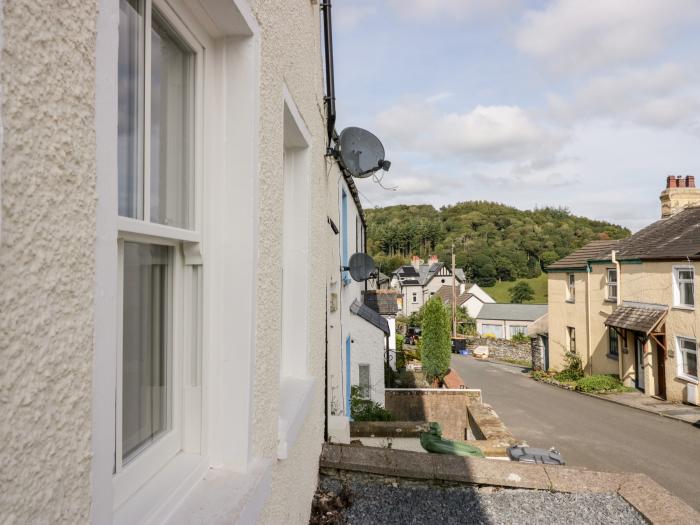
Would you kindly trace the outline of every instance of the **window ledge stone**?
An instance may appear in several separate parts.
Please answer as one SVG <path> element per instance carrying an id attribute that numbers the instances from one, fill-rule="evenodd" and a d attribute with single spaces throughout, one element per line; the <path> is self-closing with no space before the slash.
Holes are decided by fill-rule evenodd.
<path id="1" fill-rule="evenodd" d="M 618 361 L 619 359 L 619 355 L 607 353 L 606 356 L 608 358 L 612 360 Z"/>
<path id="2" fill-rule="evenodd" d="M 298 437 L 311 405 L 316 380 L 310 377 L 282 376 L 280 384 L 280 412 L 278 424 L 278 446 L 277 455 L 278 459 L 286 459 L 289 451 Z"/>
<path id="3" fill-rule="evenodd" d="M 676 379 L 689 383 L 696 384 L 698 384 L 698 378 L 694 378 L 689 376 L 681 375 L 680 374 L 676 376 Z"/>

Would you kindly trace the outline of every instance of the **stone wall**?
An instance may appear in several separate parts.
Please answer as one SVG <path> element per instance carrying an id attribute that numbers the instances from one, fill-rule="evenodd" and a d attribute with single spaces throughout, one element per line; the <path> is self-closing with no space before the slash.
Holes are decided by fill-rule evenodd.
<path id="1" fill-rule="evenodd" d="M 514 342 L 509 340 L 479 337 L 468 337 L 467 343 L 468 348 L 472 350 L 478 346 L 487 346 L 489 349 L 489 357 L 500 359 L 514 359 L 531 361 L 532 357 L 532 350 L 529 342 Z"/>
<path id="2" fill-rule="evenodd" d="M 533 370 L 544 370 L 544 346 L 543 342 L 542 337 L 538 336 L 531 339 L 531 354 L 532 366 Z"/>
<path id="3" fill-rule="evenodd" d="M 467 440 L 467 429 L 469 425 L 467 408 L 470 403 L 481 402 L 481 391 L 473 389 L 450 390 L 446 389 L 385 389 L 385 405 L 396 421 L 432 421 L 439 422 L 442 426 L 442 436 L 448 439 Z"/>

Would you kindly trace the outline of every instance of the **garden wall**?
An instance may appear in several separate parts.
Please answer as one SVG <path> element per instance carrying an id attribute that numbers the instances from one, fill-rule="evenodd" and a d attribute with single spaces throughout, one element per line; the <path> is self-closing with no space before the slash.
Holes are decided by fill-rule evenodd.
<path id="1" fill-rule="evenodd" d="M 472 350 L 478 346 L 487 346 L 489 350 L 489 357 L 500 359 L 512 359 L 523 360 L 531 362 L 532 358 L 532 350 L 529 342 L 514 342 L 509 340 L 481 337 L 467 337 L 467 346 Z"/>
<path id="2" fill-rule="evenodd" d="M 467 408 L 470 403 L 481 402 L 481 390 L 475 389 L 385 389 L 385 407 L 397 421 L 432 421 L 439 422 L 442 426 L 443 437 L 448 439 L 465 440 L 467 436 L 467 429 L 469 425 Z"/>

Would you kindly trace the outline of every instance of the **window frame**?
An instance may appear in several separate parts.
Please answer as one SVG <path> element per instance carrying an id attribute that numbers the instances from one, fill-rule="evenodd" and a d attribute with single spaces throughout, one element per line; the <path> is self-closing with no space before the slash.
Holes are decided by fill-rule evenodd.
<path id="1" fill-rule="evenodd" d="M 608 327 L 608 351 L 607 355 L 612 358 L 619 359 L 620 345 L 620 340 L 619 335 L 616 330 L 612 327 Z M 613 353 L 613 341 L 615 341 L 615 350 Z"/>
<path id="2" fill-rule="evenodd" d="M 362 398 L 367 400 L 371 399 L 371 389 L 372 384 L 371 379 L 371 366 L 367 363 L 358 363 L 358 385 L 360 389 L 360 393 Z M 367 385 L 363 387 L 362 380 L 362 371 L 363 367 L 366 367 L 367 373 Z"/>
<path id="3" fill-rule="evenodd" d="M 572 353 L 576 353 L 576 331 L 575 327 L 567 326 L 567 343 L 568 351 Z"/>
<path id="4" fill-rule="evenodd" d="M 516 335 L 527 335 L 527 325 L 509 325 L 509 336 L 511 339 Z"/>
<path id="5" fill-rule="evenodd" d="M 117 215 L 117 317 L 116 379 L 113 491 L 113 509 L 118 509 L 152 477 L 183 451 L 202 454 L 202 385 L 203 379 L 201 361 L 202 340 L 197 348 L 188 348 L 191 336 L 192 322 L 196 317 L 201 331 L 203 304 L 203 290 L 197 300 L 198 304 L 193 304 L 191 282 L 194 272 L 203 272 L 201 250 L 203 147 L 204 45 L 165 0 L 144 0 L 144 46 L 142 90 L 143 102 L 141 155 L 143 192 L 143 219 L 138 219 Z M 170 397 L 171 427 L 126 462 L 122 460 L 122 428 L 124 255 L 124 242 L 161 245 L 171 247 L 170 305 L 171 317 L 168 329 L 172 366 L 169 372 L 171 379 Z M 192 159 L 191 190 L 193 194 L 187 212 L 191 220 L 191 230 L 150 221 L 151 97 L 151 35 L 154 9 L 177 36 L 193 52 L 192 81 L 193 92 L 187 111 L 191 112 Z M 191 372 L 196 359 L 199 363 L 199 378 L 196 382 Z"/>
<path id="6" fill-rule="evenodd" d="M 575 273 L 566 273 L 566 302 L 575 303 Z"/>
<path id="7" fill-rule="evenodd" d="M 606 268 L 606 300 L 611 301 L 617 301 L 618 297 L 618 283 L 619 277 L 617 274 L 617 268 Z M 615 274 L 615 279 L 611 281 L 611 274 Z M 615 291 L 614 295 L 610 292 L 613 287 Z"/>
<path id="8" fill-rule="evenodd" d="M 690 337 L 682 336 L 676 336 L 676 349 L 677 353 L 676 364 L 676 373 L 677 377 L 686 381 L 697 384 L 698 382 L 698 376 L 693 376 L 685 373 L 683 368 L 684 358 L 684 354 L 688 352 L 695 353 L 696 359 L 696 373 L 698 373 L 697 367 L 698 347 L 697 340 Z M 682 341 L 687 341 L 692 342 L 695 346 L 695 351 L 690 351 L 682 346 Z"/>
<path id="9" fill-rule="evenodd" d="M 695 268 L 691 265 L 678 265 L 673 267 L 673 272 L 672 276 L 673 280 L 673 290 L 674 308 L 685 309 L 691 310 L 695 309 Z M 689 281 L 685 279 L 681 280 L 680 275 L 680 271 L 690 271 L 693 273 L 693 277 L 690 281 L 692 283 L 693 297 L 693 303 L 691 304 L 681 302 L 681 284 Z"/>

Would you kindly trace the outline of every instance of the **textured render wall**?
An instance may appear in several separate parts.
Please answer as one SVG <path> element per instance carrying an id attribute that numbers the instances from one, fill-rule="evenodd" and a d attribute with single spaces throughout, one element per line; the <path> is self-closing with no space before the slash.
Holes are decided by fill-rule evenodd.
<path id="1" fill-rule="evenodd" d="M 4 2 L 2 72 L 2 116 L 4 131 L 2 150 L 2 236 L 0 240 L 0 484 L 0 515 L 10 523 L 87 523 L 90 505 L 90 446 L 95 216 L 95 141 L 94 74 L 96 3 L 89 1 L 69 1 L 13 0 Z"/>
<path id="2" fill-rule="evenodd" d="M 575 272 L 575 303 L 566 302 L 567 273 L 561 272 L 549 273 L 548 278 L 549 345 L 549 364 L 550 370 L 562 370 L 566 366 L 564 356 L 568 349 L 567 342 L 567 326 L 575 327 L 577 351 L 583 360 L 583 367 L 587 366 L 586 357 L 586 272 Z"/>
<path id="3" fill-rule="evenodd" d="M 304 523 L 308 521 L 312 496 L 317 482 L 318 460 L 323 439 L 323 427 L 325 327 L 325 276 L 323 270 L 327 249 L 324 232 L 326 226 L 326 194 L 329 182 L 326 177 L 322 71 L 321 65 L 319 7 L 306 0 L 282 0 L 274 2 L 259 0 L 250 3 L 260 27 L 260 92 L 259 165 L 260 171 L 259 204 L 260 233 L 258 247 L 257 311 L 255 373 L 253 401 L 252 441 L 254 455 L 273 459 L 272 490 L 260 521 L 267 523 Z M 276 461 L 280 361 L 282 220 L 283 180 L 283 82 L 287 86 L 312 136 L 311 156 L 309 228 L 310 282 L 309 298 L 310 372 L 316 379 L 315 396 L 301 434 L 286 460 Z"/>

